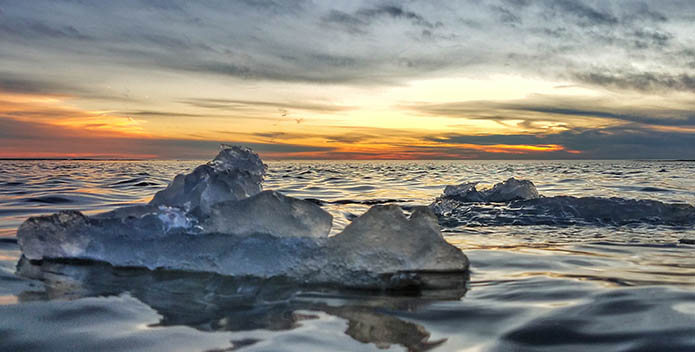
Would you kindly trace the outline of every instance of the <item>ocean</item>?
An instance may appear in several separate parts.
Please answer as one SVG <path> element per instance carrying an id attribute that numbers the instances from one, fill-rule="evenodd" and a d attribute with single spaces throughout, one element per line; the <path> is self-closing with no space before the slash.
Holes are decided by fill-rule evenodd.
<path id="1" fill-rule="evenodd" d="M 458 221 L 439 220 L 446 240 L 462 250 L 471 260 L 470 280 L 467 289 L 412 293 L 378 292 L 315 287 L 204 274 L 115 268 L 99 263 L 54 263 L 39 269 L 30 267 L 18 271 L 21 254 L 15 236 L 17 227 L 27 218 L 73 208 L 89 215 L 148 201 L 178 173 L 187 172 L 205 161 L 55 161 L 0 161 L 0 351 L 369 351 L 373 350 L 422 351 L 695 351 L 695 229 L 692 221 L 672 223 L 633 215 L 652 203 L 622 201 L 628 199 L 695 205 L 695 161 L 272 161 L 263 187 L 289 196 L 312 200 L 334 215 L 332 234 L 340 232 L 349 222 L 375 204 L 398 204 L 407 210 L 417 205 L 430 205 L 447 186 L 471 181 L 489 186 L 512 177 L 533 181 L 542 196 L 600 197 L 617 199 L 609 217 L 584 221 L 557 221 L 552 215 L 530 216 L 517 209 L 495 204 L 461 208 Z M 576 204 L 571 202 L 562 211 L 573 213 Z M 616 221 L 629 213 L 629 221 Z"/>

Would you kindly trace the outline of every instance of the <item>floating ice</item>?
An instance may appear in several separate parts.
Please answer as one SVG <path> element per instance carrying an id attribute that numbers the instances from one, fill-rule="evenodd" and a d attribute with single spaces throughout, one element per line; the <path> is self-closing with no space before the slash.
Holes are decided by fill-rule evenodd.
<path id="1" fill-rule="evenodd" d="M 534 184 L 528 180 L 518 180 L 512 177 L 505 181 L 494 185 L 491 189 L 483 191 L 484 197 L 487 201 L 494 202 L 507 202 L 515 200 L 523 200 L 539 198 L 539 195 Z"/>
<path id="2" fill-rule="evenodd" d="M 521 199 L 532 199 L 540 197 L 534 185 L 531 181 L 525 180 L 518 180 L 512 177 L 501 183 L 497 183 L 492 188 L 479 191 L 476 189 L 477 183 L 465 183 L 455 186 L 450 185 L 445 187 L 443 197 L 444 198 L 452 199 L 463 202 L 506 202 Z"/>
<path id="3" fill-rule="evenodd" d="M 532 182 L 512 178 L 502 183 L 498 183 L 490 189 L 479 192 L 475 189 L 475 184 L 465 184 L 458 186 L 447 186 L 442 196 L 438 198 L 430 206 L 440 218 L 440 223 L 447 227 L 466 226 L 515 225 L 572 225 L 576 224 L 621 225 L 640 223 L 663 225 L 684 225 L 695 224 L 695 207 L 687 204 L 670 204 L 652 200 L 635 200 L 619 198 L 581 197 L 566 196 L 540 197 Z M 505 202 L 505 204 L 490 204 L 485 202 Z"/>
<path id="4" fill-rule="evenodd" d="M 50 216 L 32 217 L 19 228 L 18 237 L 24 256 L 30 260 L 59 259 L 77 259 L 107 262 L 115 266 L 130 266 L 191 271 L 213 272 L 225 275 L 265 278 L 282 277 L 304 283 L 325 284 L 364 288 L 392 289 L 415 288 L 443 288 L 464 287 L 467 276 L 468 259 L 461 251 L 445 241 L 438 229 L 437 219 L 428 208 L 417 208 L 409 218 L 395 205 L 373 207 L 346 227 L 344 231 L 333 237 L 314 237 L 298 236 L 278 237 L 262 233 L 247 233 L 240 235 L 229 233 L 206 233 L 194 235 L 176 229 L 153 236 L 151 230 L 161 225 L 151 225 L 160 217 L 103 218 L 87 217 L 76 211 L 65 211 Z M 274 194 L 269 192 L 260 197 L 274 198 Z"/>
<path id="5" fill-rule="evenodd" d="M 397 205 L 378 205 L 371 208 L 364 214 L 356 218 L 339 234 L 329 239 L 327 247 L 330 259 L 326 266 L 327 272 L 339 272 L 344 279 L 355 283 L 365 280 L 364 285 L 369 286 L 367 273 L 389 274 L 390 285 L 419 287 L 424 284 L 439 287 L 448 287 L 450 278 L 443 274 L 450 272 L 462 273 L 467 270 L 469 263 L 467 258 L 461 251 L 444 240 L 440 232 L 436 216 L 428 207 L 415 207 L 410 217 L 406 217 Z M 456 285 L 464 283 L 460 280 Z"/>
<path id="6" fill-rule="evenodd" d="M 444 198 L 455 199 L 464 202 L 483 202 L 485 201 L 484 197 L 481 193 L 477 191 L 476 187 L 477 183 L 465 183 L 458 185 L 447 185 L 444 190 Z"/>
<path id="7" fill-rule="evenodd" d="M 312 202 L 285 196 L 275 191 L 264 191 L 254 196 L 238 201 L 227 201 L 214 204 L 209 212 L 202 221 L 201 227 L 204 232 L 233 233 L 239 235 L 247 235 L 257 233 L 264 233 L 279 237 L 294 236 L 325 237 L 329 234 L 332 224 L 332 216 Z"/>
<path id="8" fill-rule="evenodd" d="M 181 174 L 177 175 L 169 186 L 155 195 L 150 204 L 183 207 L 187 209 L 193 209 L 200 206 L 203 212 L 208 212 L 211 205 L 222 201 L 242 199 L 261 192 L 262 188 L 261 184 L 267 168 L 262 162 L 259 156 L 250 149 L 244 147 L 223 145 L 223 148 L 213 160 L 205 165 L 200 165 L 190 173 L 185 175 Z"/>
<path id="9" fill-rule="evenodd" d="M 198 167 L 189 175 L 178 175 L 168 188 L 158 193 L 150 204 L 127 207 L 89 217 L 77 211 L 64 211 L 53 215 L 28 218 L 18 229 L 18 242 L 26 258 L 30 260 L 77 259 L 107 262 L 113 265 L 191 271 L 212 272 L 231 276 L 264 278 L 283 277 L 303 283 L 331 284 L 353 287 L 390 289 L 415 288 L 447 288 L 464 287 L 469 265 L 467 257 L 458 249 L 446 242 L 440 234 L 436 216 L 426 207 L 415 208 L 409 218 L 395 205 L 375 206 L 356 219 L 336 236 L 328 237 L 333 217 L 313 202 L 288 197 L 273 191 L 261 192 L 261 182 L 266 168 L 256 154 L 245 148 L 231 147 L 222 150 L 212 162 Z"/>

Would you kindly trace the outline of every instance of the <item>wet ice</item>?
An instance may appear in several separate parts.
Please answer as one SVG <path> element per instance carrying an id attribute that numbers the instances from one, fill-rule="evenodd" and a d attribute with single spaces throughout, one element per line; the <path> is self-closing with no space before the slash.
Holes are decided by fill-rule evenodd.
<path id="1" fill-rule="evenodd" d="M 77 259 L 107 262 L 116 266 L 134 266 L 148 268 L 211 272 L 233 276 L 251 276 L 261 278 L 284 277 L 300 282 L 367 288 L 395 289 L 408 287 L 429 288 L 464 287 L 469 262 L 462 252 L 446 242 L 439 231 L 436 216 L 427 208 L 416 208 L 409 217 L 396 205 L 376 206 L 357 218 L 339 234 L 328 238 L 333 217 L 314 202 L 289 197 L 273 191 L 262 192 L 261 184 L 266 167 L 251 149 L 226 146 L 215 159 L 185 175 L 177 175 L 169 187 L 158 193 L 149 204 L 127 207 L 90 217 L 76 211 L 65 211 L 49 216 L 33 217 L 24 222 L 18 230 L 18 241 L 25 257 L 30 260 Z"/>
<path id="2" fill-rule="evenodd" d="M 478 191 L 475 183 L 466 183 L 456 186 L 446 186 L 442 195 L 429 206 L 439 217 L 442 224 L 448 227 L 467 226 L 524 225 L 564 225 L 587 224 L 621 226 L 630 224 L 681 225 L 695 225 L 695 207 L 688 204 L 673 204 L 652 200 L 641 200 L 618 198 L 560 196 L 546 197 L 539 194 L 531 181 L 511 178 L 503 182 L 496 184 L 491 188 Z"/>

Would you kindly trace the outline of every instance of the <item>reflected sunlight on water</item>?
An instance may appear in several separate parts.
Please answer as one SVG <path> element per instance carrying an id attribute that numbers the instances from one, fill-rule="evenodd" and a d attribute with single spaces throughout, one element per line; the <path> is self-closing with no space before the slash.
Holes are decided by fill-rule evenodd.
<path id="1" fill-rule="evenodd" d="M 0 172 L 0 350 L 59 349 L 84 350 L 189 350 L 371 350 L 385 348 L 416 351 L 430 349 L 449 351 L 516 350 L 695 350 L 695 245 L 687 243 L 695 237 L 693 227 L 640 224 L 621 226 L 583 225 L 510 225 L 443 228 L 447 240 L 464 251 L 472 262 L 469 291 L 428 292 L 421 295 L 400 295 L 297 286 L 287 282 L 262 282 L 221 277 L 217 275 L 112 268 L 106 265 L 47 263 L 38 266 L 23 262 L 17 269 L 20 253 L 13 233 L 26 217 L 73 208 L 92 214 L 129 204 L 146 202 L 176 174 L 194 168 L 200 161 L 3 161 Z M 388 161 L 332 162 L 270 162 L 265 189 L 276 189 L 294 197 L 315 199 L 334 216 L 334 234 L 373 204 L 395 203 L 405 207 L 430 204 L 447 184 L 477 181 L 490 185 L 512 176 L 533 180 L 541 194 L 653 199 L 665 202 L 695 203 L 695 163 L 679 162 L 607 161 L 536 161 L 514 162 L 490 161 Z"/>

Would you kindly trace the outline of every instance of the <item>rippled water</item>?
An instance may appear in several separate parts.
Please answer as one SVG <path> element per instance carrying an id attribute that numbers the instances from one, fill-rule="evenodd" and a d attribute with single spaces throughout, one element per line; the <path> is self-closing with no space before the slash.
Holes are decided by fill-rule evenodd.
<path id="1" fill-rule="evenodd" d="M 473 263 L 469 291 L 432 292 L 411 296 L 296 286 L 285 282 L 256 282 L 203 274 L 113 268 L 103 265 L 44 263 L 42 267 L 25 263 L 17 266 L 21 254 L 14 238 L 16 227 L 29 216 L 74 208 L 92 214 L 127 204 L 146 202 L 177 173 L 193 169 L 201 161 L 0 161 L 0 350 L 17 351 L 44 350 L 96 351 L 177 350 L 351 351 L 390 348 L 396 350 L 543 350 L 621 350 L 695 350 L 695 229 L 691 226 L 671 226 L 639 223 L 622 226 L 590 225 L 444 225 L 446 239 L 463 250 Z M 512 176 L 533 180 L 541 194 L 651 199 L 671 203 L 695 204 L 695 163 L 630 161 L 427 161 L 411 162 L 382 161 L 376 162 L 271 162 L 265 186 L 295 197 L 314 199 L 334 215 L 334 234 L 374 203 L 396 203 L 405 207 L 429 204 L 441 193 L 444 185 L 475 181 L 491 185 Z"/>

